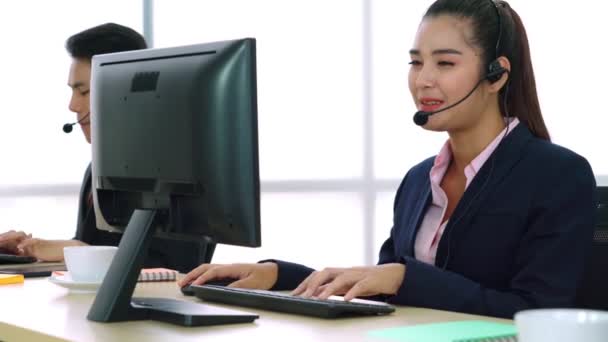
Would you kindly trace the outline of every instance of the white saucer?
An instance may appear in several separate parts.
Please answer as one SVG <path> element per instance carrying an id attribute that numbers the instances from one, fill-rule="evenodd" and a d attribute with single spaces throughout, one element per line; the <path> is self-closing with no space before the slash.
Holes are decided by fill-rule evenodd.
<path id="1" fill-rule="evenodd" d="M 63 275 L 59 275 L 53 274 L 48 279 L 50 282 L 62 287 L 69 289 L 71 292 L 86 293 L 92 293 L 97 291 L 101 284 L 101 282 L 82 282 L 74 281 L 71 277 L 68 272 L 63 272 Z"/>

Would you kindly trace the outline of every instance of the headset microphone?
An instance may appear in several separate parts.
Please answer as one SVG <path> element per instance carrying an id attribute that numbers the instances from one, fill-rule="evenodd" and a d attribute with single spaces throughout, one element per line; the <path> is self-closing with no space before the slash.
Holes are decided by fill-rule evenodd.
<path id="1" fill-rule="evenodd" d="M 85 116 L 76 122 L 72 123 L 67 123 L 63 125 L 63 130 L 65 133 L 69 133 L 72 132 L 73 127 L 71 126 L 78 124 L 88 117 L 90 114 L 91 113 L 87 113 Z"/>
<path id="2" fill-rule="evenodd" d="M 462 102 L 468 98 L 477 88 L 484 80 L 488 80 L 493 83 L 498 80 L 503 73 L 507 72 L 509 71 L 501 66 L 499 62 L 495 60 L 491 63 L 489 67 L 489 71 L 484 78 L 480 79 L 471 91 L 464 97 L 460 100 L 453 104 L 439 110 L 430 112 L 422 111 L 417 111 L 413 117 L 413 120 L 416 125 L 421 126 L 425 125 L 428 121 L 428 117 L 435 114 L 449 109 L 454 107 Z"/>
<path id="3" fill-rule="evenodd" d="M 424 111 L 420 111 L 416 112 L 413 118 L 415 124 L 419 126 L 425 125 L 428 121 L 429 116 L 436 114 L 454 107 L 459 104 L 465 100 L 476 90 L 479 85 L 485 78 L 477 82 L 474 88 L 464 97 L 460 100 L 453 104 L 439 110 L 435 111 L 428 112 Z"/>

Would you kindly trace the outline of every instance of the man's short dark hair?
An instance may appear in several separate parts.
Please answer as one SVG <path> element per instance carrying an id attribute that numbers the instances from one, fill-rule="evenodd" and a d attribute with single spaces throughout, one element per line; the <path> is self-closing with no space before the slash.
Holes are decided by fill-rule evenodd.
<path id="1" fill-rule="evenodd" d="M 113 23 L 107 23 L 90 28 L 74 35 L 69 38 L 66 43 L 66 48 L 68 52 L 73 58 L 90 59 L 95 55 L 101 54 L 143 49 L 148 48 L 143 36 L 131 28 Z"/>

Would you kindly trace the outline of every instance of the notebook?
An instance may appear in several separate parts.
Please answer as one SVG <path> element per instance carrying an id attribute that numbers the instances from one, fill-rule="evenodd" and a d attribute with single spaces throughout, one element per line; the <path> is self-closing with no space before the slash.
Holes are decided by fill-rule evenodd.
<path id="1" fill-rule="evenodd" d="M 46 277 L 50 276 L 52 272 L 60 271 L 59 272 L 65 271 L 65 265 L 62 263 L 55 263 L 37 262 L 37 263 L 21 265 L 17 267 L 4 268 L 0 269 L 0 274 L 22 274 L 25 278 L 36 277 Z"/>
<path id="2" fill-rule="evenodd" d="M 147 268 L 141 270 L 138 280 L 138 282 L 164 281 L 175 281 L 177 276 L 178 271 L 165 268 Z"/>
<path id="3" fill-rule="evenodd" d="M 387 342 L 391 341 L 412 342 L 422 341 L 427 342 L 517 342 L 516 331 L 514 324 L 488 322 L 484 321 L 458 321 L 438 323 L 423 324 L 385 329 L 375 330 L 368 333 L 372 336 L 384 338 Z"/>
<path id="4" fill-rule="evenodd" d="M 137 281 L 140 282 L 168 281 L 175 281 L 177 277 L 178 271 L 164 268 L 148 268 L 146 269 L 142 269 L 139 276 Z M 62 276 L 67 272 L 56 271 L 52 273 L 55 276 Z"/>

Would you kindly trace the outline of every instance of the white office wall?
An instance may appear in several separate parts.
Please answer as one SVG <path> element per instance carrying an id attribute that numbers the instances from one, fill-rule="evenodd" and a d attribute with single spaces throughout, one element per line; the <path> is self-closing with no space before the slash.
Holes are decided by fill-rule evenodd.
<path id="1" fill-rule="evenodd" d="M 421 16 L 431 1 L 376 0 L 364 1 L 342 0 L 223 0 L 175 1 L 158 0 L 154 2 L 154 44 L 159 47 L 251 36 L 258 39 L 258 69 L 261 178 L 263 182 L 262 205 L 263 247 L 258 249 L 218 246 L 216 261 L 251 261 L 271 257 L 300 261 L 316 266 L 373 263 L 380 245 L 390 229 L 394 188 L 410 166 L 440 149 L 446 135 L 426 132 L 410 123 L 414 110 L 407 87 L 408 51 Z M 72 237 L 74 230 L 77 188 L 91 153 L 77 130 L 71 135 L 62 134 L 59 126 L 75 117 L 66 110 L 69 93 L 66 83 L 69 60 L 62 46 L 71 33 L 99 23 L 113 20 L 141 30 L 141 1 L 104 1 L 24 2 L 0 4 L 0 31 L 5 32 L 2 62 L 0 142 L 3 156 L 0 171 L 0 227 L 20 227 L 44 237 Z M 520 14 L 528 30 L 542 110 L 554 140 L 587 157 L 597 174 L 608 174 L 608 161 L 603 150 L 607 112 L 602 106 L 608 70 L 602 66 L 607 47 L 603 43 L 608 29 L 601 25 L 604 3 L 588 0 L 575 2 L 511 0 L 511 4 Z M 369 41 L 365 40 L 366 18 L 371 20 Z M 364 166 L 365 153 L 373 163 L 372 168 Z M 371 186 L 375 194 L 363 191 Z"/>

